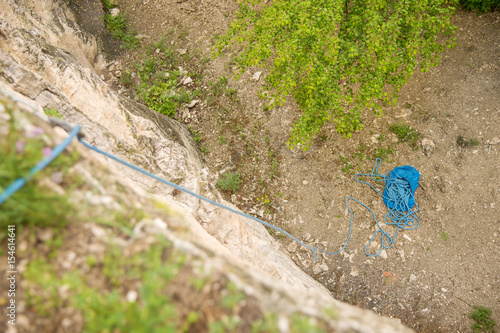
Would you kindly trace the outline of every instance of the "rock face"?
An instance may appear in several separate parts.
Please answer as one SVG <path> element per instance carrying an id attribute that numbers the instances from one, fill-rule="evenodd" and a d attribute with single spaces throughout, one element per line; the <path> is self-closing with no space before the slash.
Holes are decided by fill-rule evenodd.
<path id="1" fill-rule="evenodd" d="M 213 188 L 208 170 L 204 169 L 199 153 L 186 128 L 176 121 L 156 113 L 114 92 L 98 76 L 106 64 L 106 59 L 100 52 L 95 37 L 80 29 L 64 1 L 53 0 L 32 2 L 4 0 L 0 5 L 0 79 L 7 82 L 0 86 L 2 90 L 15 94 L 42 109 L 46 107 L 57 109 L 67 122 L 82 125 L 86 140 L 97 147 L 126 160 L 183 187 L 229 206 Z M 287 296 L 277 301 L 268 300 L 270 304 L 283 303 L 285 307 L 302 308 L 304 313 L 325 316 L 323 309 L 334 308 L 338 316 L 331 320 L 337 332 L 411 332 L 391 319 L 335 301 L 327 290 L 297 267 L 270 236 L 262 225 L 206 203 L 184 193 L 176 195 L 172 188 L 93 152 L 87 152 L 103 163 L 121 179 L 127 179 L 132 190 L 141 196 L 153 195 L 159 200 L 164 201 L 181 213 L 190 230 L 189 243 L 203 249 L 208 249 L 217 256 L 237 267 L 251 278 L 243 280 L 247 286 L 266 285 L 271 290 L 276 290 Z M 256 297 L 265 301 L 266 295 L 262 292 Z M 325 270 L 320 264 L 318 270 Z"/>

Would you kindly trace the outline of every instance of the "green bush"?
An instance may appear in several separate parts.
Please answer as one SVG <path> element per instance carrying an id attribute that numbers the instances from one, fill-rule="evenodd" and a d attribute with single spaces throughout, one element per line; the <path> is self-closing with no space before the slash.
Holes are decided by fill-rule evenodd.
<path id="1" fill-rule="evenodd" d="M 216 183 L 216 187 L 222 190 L 228 191 L 232 191 L 234 194 L 241 186 L 242 182 L 242 178 L 240 173 L 238 172 L 225 172 L 219 179 Z"/>
<path id="2" fill-rule="evenodd" d="M 494 333 L 496 324 L 495 320 L 490 318 L 492 312 L 491 308 L 480 306 L 474 306 L 475 311 L 468 316 L 476 322 L 471 326 L 474 333 L 481 332 L 487 332 Z"/>
<path id="3" fill-rule="evenodd" d="M 331 1 L 275 0 L 271 2 L 242 0 L 235 19 L 226 34 L 219 38 L 215 54 L 221 54 L 228 46 L 237 45 L 243 47 L 235 59 L 241 73 L 252 66 L 268 67 L 269 71 L 261 96 L 268 99 L 270 107 L 280 105 L 289 94 L 295 99 L 304 112 L 294 127 L 288 145 L 304 144 L 306 150 L 312 139 L 326 122 L 333 120 L 338 131 L 348 137 L 355 131 L 362 128 L 361 119 L 362 112 L 368 109 L 380 116 L 382 106 L 395 103 L 398 97 L 397 93 L 412 74 L 417 65 L 424 71 L 439 63 L 439 53 L 443 51 L 445 45 L 452 47 L 455 42 L 450 36 L 456 29 L 449 21 L 454 9 L 451 0 L 422 1 L 418 0 L 400 1 L 377 1 L 373 0 Z M 447 38 L 437 38 L 442 33 L 447 34 Z"/>
<path id="4" fill-rule="evenodd" d="M 128 32 L 125 15 L 121 14 L 114 16 L 110 14 L 106 14 L 104 17 L 104 20 L 113 37 L 123 42 L 123 45 L 125 48 L 134 49 L 139 47 L 139 40 L 135 36 L 135 32 Z"/>
<path id="5" fill-rule="evenodd" d="M 482 13 L 498 9 L 500 6 L 500 0 L 461 0 L 460 3 L 461 6 L 469 10 L 476 10 L 479 12 L 477 13 Z"/>
<path id="6" fill-rule="evenodd" d="M 398 136 L 399 142 L 407 141 L 410 145 L 414 146 L 416 143 L 418 139 L 419 135 L 418 131 L 417 131 L 413 129 L 408 125 L 404 125 L 403 123 L 395 123 L 397 124 L 393 124 L 389 125 L 390 128 L 392 132 Z"/>

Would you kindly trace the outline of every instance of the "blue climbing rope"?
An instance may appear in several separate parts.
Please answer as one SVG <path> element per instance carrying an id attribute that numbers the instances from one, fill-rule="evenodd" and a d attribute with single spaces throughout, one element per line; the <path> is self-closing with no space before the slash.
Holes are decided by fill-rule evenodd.
<path id="1" fill-rule="evenodd" d="M 76 125 L 72 130 L 67 138 L 61 143 L 53 149 L 50 155 L 40 162 L 34 167 L 30 171 L 25 177 L 19 178 L 6 188 L 4 192 L 0 194 L 0 205 L 8 198 L 24 186 L 28 181 L 32 179 L 35 174 L 43 169 L 53 161 L 58 155 L 62 153 L 71 142 L 75 136 L 77 136 L 81 129 L 81 125 Z"/>
<path id="2" fill-rule="evenodd" d="M 383 218 L 386 225 L 394 225 L 398 228 L 392 237 L 380 226 L 374 213 L 370 208 L 353 197 L 346 197 L 346 206 L 351 215 L 348 237 L 338 252 L 327 252 L 316 245 L 313 247 L 306 244 L 282 229 L 255 217 L 236 210 L 207 198 L 166 180 L 100 149 L 84 141 L 80 125 L 71 128 L 70 134 L 63 142 L 53 149 L 51 155 L 36 165 L 26 177 L 17 179 L 0 195 L 0 204 L 26 184 L 33 176 L 37 172 L 43 169 L 63 151 L 75 137 L 86 147 L 150 177 L 175 188 L 221 208 L 255 221 L 282 233 L 313 252 L 316 262 L 318 250 L 328 255 L 336 255 L 343 251 L 349 242 L 352 233 L 353 219 L 354 215 L 348 204 L 348 200 L 353 200 L 367 209 L 371 212 L 378 227 L 371 239 L 365 247 L 365 252 L 368 256 L 375 257 L 379 255 L 383 249 L 391 248 L 400 229 L 409 230 L 415 229 L 419 226 L 420 222 L 416 215 L 418 208 L 415 202 L 414 194 L 417 187 L 420 175 L 416 169 L 410 166 L 399 167 L 382 176 L 378 171 L 382 161 L 378 158 L 371 174 L 355 174 L 355 180 L 360 183 L 367 184 L 375 191 L 383 197 L 384 204 L 388 207 L 389 213 Z M 378 253 L 374 255 L 368 253 L 367 249 L 379 232 L 381 235 L 381 247 Z M 359 180 L 357 176 L 370 176 L 374 182 L 385 182 L 385 189 L 382 195 L 372 184 Z M 72 127 L 67 123 L 59 121 L 51 121 L 52 126 L 62 126 L 67 129 Z M 37 113 L 36 107 L 16 98 L 15 100 L 31 107 Z M 0 90 L 11 97 L 16 97 L 6 92 Z"/>
<path id="3" fill-rule="evenodd" d="M 284 234 L 306 248 L 312 251 L 316 262 L 317 258 L 317 250 L 321 251 L 329 255 L 334 255 L 340 253 L 346 246 L 350 237 L 352 228 L 352 221 L 351 221 L 348 238 L 343 247 L 339 251 L 332 253 L 327 252 L 316 246 L 312 247 L 302 242 L 292 235 L 282 229 L 262 220 L 255 217 L 229 207 L 207 198 L 166 180 L 151 173 L 141 168 L 127 162 L 86 142 L 80 137 L 77 138 L 84 146 L 133 169 L 159 181 L 198 198 L 199 199 L 207 202 L 219 207 L 255 221 Z"/>
<path id="4" fill-rule="evenodd" d="M 407 230 L 414 230 L 419 226 L 420 221 L 416 215 L 418 211 L 418 206 L 415 201 L 414 193 L 418 186 L 420 174 L 414 167 L 410 166 L 397 167 L 384 175 L 380 174 L 378 169 L 383 161 L 377 158 L 374 168 L 370 174 L 355 174 L 355 180 L 360 183 L 369 185 L 374 191 L 383 197 L 383 201 L 389 211 L 384 217 L 384 224 L 396 226 L 396 230 L 392 238 L 382 227 L 377 220 L 376 216 L 370 208 L 356 199 L 351 197 L 346 197 L 346 206 L 351 215 L 351 223 L 352 225 L 354 215 L 348 204 L 349 199 L 354 201 L 361 205 L 370 211 L 378 228 L 374 233 L 370 240 L 365 247 L 365 252 L 368 256 L 375 257 L 379 255 L 384 249 L 390 249 L 393 245 L 400 229 Z M 383 193 L 377 190 L 372 184 L 358 179 L 359 176 L 369 176 L 375 182 L 385 182 L 385 188 Z M 379 233 L 381 234 L 381 246 L 378 252 L 374 255 L 369 253 L 367 249 Z"/>

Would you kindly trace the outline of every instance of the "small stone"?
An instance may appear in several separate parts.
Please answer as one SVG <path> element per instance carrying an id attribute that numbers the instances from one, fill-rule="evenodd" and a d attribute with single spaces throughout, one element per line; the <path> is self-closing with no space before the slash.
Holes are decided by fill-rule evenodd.
<path id="1" fill-rule="evenodd" d="M 16 324 L 20 327 L 29 330 L 30 326 L 30 322 L 28 317 L 26 315 L 22 314 L 20 314 L 16 319 Z"/>
<path id="2" fill-rule="evenodd" d="M 351 270 L 350 275 L 354 277 L 357 277 L 359 275 L 359 271 L 355 268 L 353 267 Z"/>
<path id="3" fill-rule="evenodd" d="M 73 322 L 68 318 L 64 318 L 61 323 L 63 327 L 68 328 L 72 326 L 73 324 Z"/>
<path id="4" fill-rule="evenodd" d="M 306 259 L 301 262 L 304 267 L 307 268 L 311 265 L 311 261 L 310 259 Z"/>
<path id="5" fill-rule="evenodd" d="M 310 241 L 312 237 L 310 233 L 306 233 L 304 236 L 304 241 L 308 242 L 309 241 Z"/>
<path id="6" fill-rule="evenodd" d="M 404 263 L 405 261 L 405 257 L 404 250 L 399 250 L 397 251 L 401 258 Z"/>
<path id="7" fill-rule="evenodd" d="M 388 255 L 387 257 L 387 252 L 384 250 L 382 250 L 380 254 L 380 257 L 384 259 L 387 259 Z"/>
<path id="8" fill-rule="evenodd" d="M 192 108 L 200 101 L 198 100 L 193 100 L 187 105 L 188 108 Z"/>
<path id="9" fill-rule="evenodd" d="M 98 226 L 92 226 L 90 230 L 91 230 L 91 232 L 95 237 L 99 239 L 105 237 L 107 233 L 106 230 Z"/>
<path id="10" fill-rule="evenodd" d="M 53 238 L 54 233 L 53 229 L 49 228 L 45 228 L 43 229 L 38 229 L 36 233 L 38 239 L 43 242 L 47 242 L 49 240 Z"/>
<path id="11" fill-rule="evenodd" d="M 288 318 L 284 315 L 279 316 L 278 325 L 279 332 L 290 332 L 290 322 Z"/>
<path id="12" fill-rule="evenodd" d="M 441 288 L 441 291 L 443 292 L 447 292 L 449 291 L 445 288 Z"/>
<path id="13" fill-rule="evenodd" d="M 493 139 L 487 141 L 487 144 L 491 145 L 495 145 L 500 143 L 500 139 L 499 137 L 496 137 L 492 138 Z"/>
<path id="14" fill-rule="evenodd" d="M 181 9 L 189 13 L 191 12 L 195 12 L 195 9 L 191 6 L 189 4 L 185 4 L 181 6 Z"/>
<path id="15" fill-rule="evenodd" d="M 138 294 L 135 290 L 132 290 L 128 291 L 128 292 L 126 296 L 127 301 L 132 303 L 136 301 L 138 296 Z"/>
<path id="16" fill-rule="evenodd" d="M 412 241 L 410 237 L 408 235 L 404 234 L 403 237 L 404 238 L 411 242 Z"/>
<path id="17" fill-rule="evenodd" d="M 416 275 L 412 274 L 410 274 L 410 282 L 413 282 L 417 280 L 417 279 Z"/>
<path id="18" fill-rule="evenodd" d="M 421 145 L 426 156 L 430 156 L 433 153 L 435 149 L 435 145 L 433 141 L 429 139 L 425 138 L 423 139 L 422 140 Z"/>
<path id="19" fill-rule="evenodd" d="M 257 81 L 259 81 L 260 77 L 262 73 L 260 70 L 259 72 L 255 72 L 252 77 L 252 80 Z"/>
<path id="20" fill-rule="evenodd" d="M 119 15 L 120 14 L 120 10 L 117 8 L 112 8 L 110 11 L 110 15 L 113 17 L 115 17 Z"/>
<path id="21" fill-rule="evenodd" d="M 298 246 L 298 243 L 296 241 L 292 241 L 287 247 L 287 250 L 291 253 L 295 252 Z"/>
<path id="22" fill-rule="evenodd" d="M 391 273 L 386 271 L 384 272 L 383 273 L 384 277 L 388 278 L 389 277 L 391 276 Z"/>
<path id="23" fill-rule="evenodd" d="M 329 270 L 328 266 L 325 263 L 321 264 L 320 264 L 316 263 L 313 269 L 313 273 L 315 274 L 319 274 L 325 272 Z"/>
<path id="24" fill-rule="evenodd" d="M 183 81 L 183 85 L 187 85 L 193 82 L 193 81 L 190 77 L 186 77 Z"/>
<path id="25" fill-rule="evenodd" d="M 303 182 L 303 185 L 307 185 L 308 183 L 307 179 L 306 181 L 305 179 Z"/>
<path id="26" fill-rule="evenodd" d="M 187 49 L 179 49 L 177 50 L 180 55 L 183 55 L 187 53 Z"/>

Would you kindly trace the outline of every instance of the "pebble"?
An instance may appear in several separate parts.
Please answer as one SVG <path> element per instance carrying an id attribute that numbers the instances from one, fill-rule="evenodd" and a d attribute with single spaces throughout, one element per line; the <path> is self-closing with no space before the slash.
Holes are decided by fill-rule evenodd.
<path id="1" fill-rule="evenodd" d="M 435 146 L 434 142 L 430 139 L 425 138 L 421 140 L 421 145 L 426 156 L 430 156 L 434 151 L 435 150 Z"/>
<path id="2" fill-rule="evenodd" d="M 492 138 L 492 139 L 487 141 L 487 144 L 491 145 L 495 145 L 500 143 L 500 138 L 496 137 Z"/>
<path id="3" fill-rule="evenodd" d="M 187 105 L 188 108 L 192 108 L 200 101 L 198 100 L 193 100 Z"/>
<path id="4" fill-rule="evenodd" d="M 350 273 L 351 276 L 356 277 L 359 275 L 359 271 L 355 268 L 353 267 Z"/>
<path id="5" fill-rule="evenodd" d="M 386 251 L 384 250 L 382 250 L 380 254 L 380 257 L 384 259 L 387 259 L 388 256 Z"/>
<path id="6" fill-rule="evenodd" d="M 404 238 L 411 242 L 412 240 L 408 235 L 404 234 L 403 237 Z"/>
<path id="7" fill-rule="evenodd" d="M 322 264 L 315 264 L 313 269 L 313 273 L 316 274 L 322 273 L 327 271 L 329 270 L 328 266 L 324 263 Z"/>
<path id="8" fill-rule="evenodd" d="M 119 15 L 120 14 L 120 10 L 117 8 L 112 8 L 110 11 L 110 15 L 113 17 L 115 17 Z"/>
<path id="9" fill-rule="evenodd" d="M 308 181 L 306 180 L 305 179 L 302 183 L 304 184 L 302 185 L 308 185 Z"/>
<path id="10" fill-rule="evenodd" d="M 45 228 L 41 229 L 38 229 L 37 232 L 37 237 L 40 241 L 45 242 L 53 238 L 54 233 L 53 229 L 49 228 Z"/>
<path id="11" fill-rule="evenodd" d="M 278 324 L 279 333 L 290 332 L 290 324 L 289 320 L 286 316 L 282 315 L 279 317 Z"/>
<path id="12" fill-rule="evenodd" d="M 187 85 L 193 82 L 193 81 L 190 77 L 186 77 L 183 81 L 183 85 Z"/>
<path id="13" fill-rule="evenodd" d="M 417 280 L 417 279 L 416 275 L 412 274 L 410 274 L 410 282 L 413 282 Z"/>
<path id="14" fill-rule="evenodd" d="M 132 290 L 128 291 L 128 292 L 126 296 L 127 301 L 132 303 L 136 301 L 138 296 L 138 294 L 135 290 Z"/>
<path id="15" fill-rule="evenodd" d="M 252 80 L 257 81 L 259 81 L 260 77 L 262 73 L 260 70 L 259 72 L 255 72 L 252 77 Z"/>
<path id="16" fill-rule="evenodd" d="M 292 241 L 287 247 L 287 250 L 291 253 L 295 252 L 297 250 L 298 244 L 296 241 Z"/>

